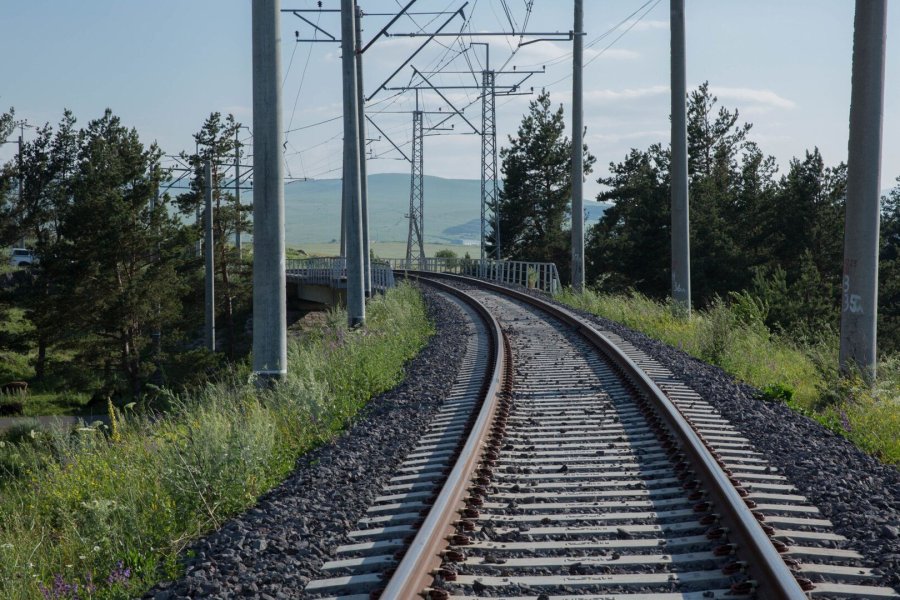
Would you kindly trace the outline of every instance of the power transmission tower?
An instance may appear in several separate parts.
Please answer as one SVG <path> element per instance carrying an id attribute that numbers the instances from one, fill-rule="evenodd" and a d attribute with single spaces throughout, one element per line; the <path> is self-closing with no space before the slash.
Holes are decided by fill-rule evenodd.
<path id="1" fill-rule="evenodd" d="M 407 265 L 410 266 L 413 256 L 413 247 L 417 245 L 418 251 L 417 259 L 421 262 L 425 257 L 424 246 L 424 196 L 423 149 L 424 136 L 423 123 L 423 113 L 419 108 L 418 92 L 416 92 L 416 110 L 412 112 L 413 121 L 411 163 L 410 203 L 408 216 L 409 226 L 406 254 Z"/>
<path id="2" fill-rule="evenodd" d="M 418 247 L 418 260 L 425 259 L 424 244 L 424 136 L 437 134 L 426 134 L 426 131 L 452 131 L 454 128 L 424 127 L 424 115 L 431 114 L 446 116 L 447 112 L 439 111 L 430 111 L 420 110 L 417 90 L 416 110 L 409 111 L 413 119 L 413 126 L 411 143 L 412 151 L 412 158 L 405 153 L 378 124 L 367 115 L 366 119 L 397 151 L 410 165 L 411 172 L 410 195 L 410 209 L 405 216 L 409 222 L 407 244 L 406 261 L 409 266 L 413 259 L 413 254 Z M 394 111 L 383 111 L 378 114 L 390 114 Z M 403 115 L 408 111 L 395 111 Z"/>
<path id="3" fill-rule="evenodd" d="M 487 215 L 488 206 L 493 213 L 494 219 L 494 235 L 495 257 L 498 261 L 501 257 L 501 243 L 497 187 L 496 116 L 496 94 L 495 85 L 496 73 L 486 68 L 482 73 L 482 119 L 481 170 L 481 259 L 487 258 L 486 253 Z"/>

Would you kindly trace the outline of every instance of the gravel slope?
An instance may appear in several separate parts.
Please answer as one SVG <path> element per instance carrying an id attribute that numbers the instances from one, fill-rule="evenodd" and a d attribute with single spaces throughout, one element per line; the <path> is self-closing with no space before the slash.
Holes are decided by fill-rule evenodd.
<path id="1" fill-rule="evenodd" d="M 348 542 L 344 536 L 363 514 L 395 467 L 412 448 L 452 386 L 465 351 L 465 316 L 460 309 L 425 286 L 423 290 L 430 318 L 435 322 L 437 333 L 419 355 L 407 365 L 405 382 L 372 400 L 350 428 L 332 443 L 307 454 L 299 460 L 296 471 L 282 484 L 259 500 L 256 506 L 191 546 L 193 558 L 185 558 L 187 574 L 183 579 L 158 585 L 144 597 L 162 600 L 181 598 L 236 597 L 270 599 L 300 598 L 307 582 L 316 576 L 323 561 L 337 545 Z"/>
<path id="2" fill-rule="evenodd" d="M 609 320 L 557 303 L 595 323 L 598 327 L 616 333 L 661 363 L 711 403 L 789 478 L 833 523 L 835 532 L 845 536 L 852 544 L 884 578 L 881 583 L 900 591 L 900 470 L 883 464 L 860 450 L 849 441 L 829 431 L 813 420 L 797 413 L 781 403 L 761 400 L 758 389 L 739 382 L 720 368 L 706 364 L 670 346 Z"/>
<path id="3" fill-rule="evenodd" d="M 183 580 L 160 585 L 145 597 L 162 599 L 211 597 L 298 598 L 331 549 L 339 545 L 412 444 L 455 379 L 465 342 L 459 326 L 463 313 L 425 287 L 429 310 L 437 326 L 437 337 L 408 365 L 406 382 L 374 400 L 355 425 L 333 443 L 305 456 L 290 479 L 261 499 L 257 506 L 192 547 L 197 556 L 186 561 L 189 573 Z M 845 536 L 885 578 L 880 583 L 900 590 L 900 472 L 864 454 L 851 443 L 780 403 L 761 401 L 757 390 L 741 383 L 717 367 L 703 363 L 674 348 L 611 321 L 575 310 L 602 328 L 616 333 L 657 360 L 713 404 L 834 523 L 835 532 Z"/>

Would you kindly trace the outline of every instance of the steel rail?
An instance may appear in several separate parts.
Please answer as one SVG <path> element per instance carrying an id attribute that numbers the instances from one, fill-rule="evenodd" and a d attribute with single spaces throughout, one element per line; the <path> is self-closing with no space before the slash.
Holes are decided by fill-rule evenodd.
<path id="1" fill-rule="evenodd" d="M 475 470 L 481 461 L 486 439 L 490 433 L 499 402 L 504 371 L 509 360 L 505 347 L 503 334 L 497 321 L 482 304 L 464 292 L 452 286 L 427 279 L 428 284 L 459 298 L 472 307 L 485 321 L 491 334 L 493 368 L 491 368 L 483 403 L 457 461 L 403 557 L 381 594 L 382 599 L 410 599 L 418 597 L 433 581 L 433 571 L 440 567 L 442 560 L 442 553 L 449 545 L 449 537 L 455 533 L 454 524 L 460 518 L 458 512 L 465 508 L 465 499 Z M 398 275 L 425 281 L 417 275 L 398 273 Z"/>
<path id="2" fill-rule="evenodd" d="M 502 294 L 540 309 L 573 328 L 612 361 L 649 399 L 671 433 L 675 435 L 696 471 L 697 478 L 702 482 L 738 550 L 753 559 L 747 562 L 747 574 L 755 581 L 760 597 L 775 600 L 807 600 L 807 596 L 734 485 L 705 444 L 703 439 L 688 422 L 680 411 L 644 371 L 610 340 L 581 318 L 570 311 L 524 292 L 470 277 L 441 273 L 419 274 L 424 281 L 439 278 L 455 281 Z M 408 595 L 383 595 L 382 598 L 415 598 L 425 587 L 420 587 L 416 592 Z M 426 534 L 421 529 L 419 535 Z M 407 586 L 403 590 L 413 590 Z"/>

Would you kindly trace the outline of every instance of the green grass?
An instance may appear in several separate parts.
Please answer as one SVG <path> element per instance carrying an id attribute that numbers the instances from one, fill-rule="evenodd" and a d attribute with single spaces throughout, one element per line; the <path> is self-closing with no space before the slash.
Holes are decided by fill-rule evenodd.
<path id="1" fill-rule="evenodd" d="M 68 383 L 60 375 L 61 370 L 65 370 L 70 358 L 70 351 L 52 349 L 48 354 L 48 371 L 43 381 L 34 383 L 35 374 L 33 365 L 36 353 L 33 348 L 23 352 L 8 349 L 0 349 L 0 385 L 10 381 L 31 381 L 28 394 L 23 398 L 24 405 L 23 416 L 60 415 L 73 415 L 82 414 L 90 401 L 91 393 L 70 391 Z M 21 308 L 11 307 L 5 313 L 6 318 L 0 324 L 0 335 L 17 336 L 26 335 L 33 327 Z"/>
<path id="2" fill-rule="evenodd" d="M 96 587 L 90 598 L 133 598 L 160 579 L 179 575 L 178 556 L 190 540 L 220 525 L 228 518 L 250 506 L 291 471 L 298 456 L 335 436 L 371 397 L 401 381 L 404 362 L 413 357 L 433 332 L 420 293 L 406 285 L 369 302 L 367 328 L 348 332 L 345 313 L 333 312 L 323 327 L 307 332 L 289 345 L 289 375 L 270 391 L 260 391 L 248 380 L 248 368 L 236 369 L 225 380 L 210 384 L 188 398 L 164 393 L 156 402 L 168 402 L 172 410 L 152 420 L 131 408 L 116 412 L 109 431 L 95 425 L 70 432 L 36 432 L 21 427 L 0 449 L 0 531 L 0 597 L 15 600 L 42 597 L 41 586 L 52 587 L 55 579 L 84 587 L 89 577 Z M 108 583 L 111 573 L 118 583 Z"/>
<path id="3" fill-rule="evenodd" d="M 847 437 L 863 449 L 889 464 L 900 464 L 900 357 L 884 358 L 878 368 L 878 382 L 874 387 L 866 385 L 858 378 L 840 378 L 836 372 L 837 352 L 835 344 L 823 342 L 816 345 L 799 345 L 769 331 L 763 323 L 763 309 L 747 294 L 735 294 L 730 302 L 718 301 L 705 311 L 695 311 L 689 321 L 676 317 L 672 305 L 655 301 L 639 294 L 623 295 L 599 294 L 589 290 L 580 295 L 564 289 L 556 298 L 574 307 L 611 319 L 685 351 L 689 354 L 714 365 L 761 390 L 767 399 L 787 402 L 789 406 Z"/>

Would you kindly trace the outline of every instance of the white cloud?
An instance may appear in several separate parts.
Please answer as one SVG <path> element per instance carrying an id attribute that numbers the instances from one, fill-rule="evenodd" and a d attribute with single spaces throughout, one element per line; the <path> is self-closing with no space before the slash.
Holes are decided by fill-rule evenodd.
<path id="1" fill-rule="evenodd" d="M 641 88 L 628 88 L 620 90 L 605 89 L 589 90 L 584 93 L 585 102 L 618 102 L 628 100 L 633 100 L 662 95 L 669 93 L 669 86 L 665 85 L 655 85 Z"/>
<path id="2" fill-rule="evenodd" d="M 786 109 L 796 108 L 796 104 L 792 101 L 779 95 L 773 91 L 762 89 L 727 87 L 710 86 L 710 92 L 721 100 L 727 100 L 747 103 L 760 112 L 764 112 L 757 109 L 764 108 L 769 109 L 773 108 Z"/>

